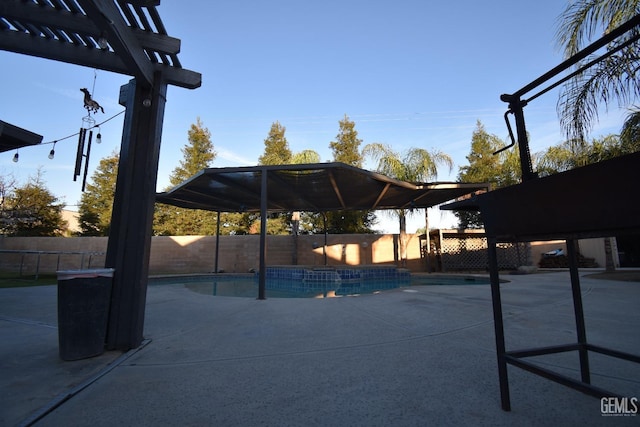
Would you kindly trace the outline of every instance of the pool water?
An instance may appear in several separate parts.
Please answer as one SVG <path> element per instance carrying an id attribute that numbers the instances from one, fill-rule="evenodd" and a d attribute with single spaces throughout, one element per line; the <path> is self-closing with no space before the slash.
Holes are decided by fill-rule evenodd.
<path id="1" fill-rule="evenodd" d="M 378 293 L 387 290 L 415 286 L 468 285 L 485 285 L 490 283 L 488 277 L 449 275 L 420 275 L 398 280 L 378 280 L 333 282 L 319 281 L 281 280 L 268 279 L 266 283 L 266 298 L 325 298 L 332 297 L 353 296 Z M 164 278 L 160 280 L 151 280 L 155 284 L 166 284 L 181 285 L 190 290 L 197 293 L 216 296 L 249 297 L 256 298 L 258 294 L 258 280 L 256 275 L 231 275 L 211 275 Z"/>

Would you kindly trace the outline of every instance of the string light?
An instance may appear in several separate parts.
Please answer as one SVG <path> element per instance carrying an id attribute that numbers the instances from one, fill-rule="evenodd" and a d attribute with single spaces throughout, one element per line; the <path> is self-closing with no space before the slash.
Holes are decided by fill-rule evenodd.
<path id="1" fill-rule="evenodd" d="M 98 128 L 98 133 L 96 136 L 96 143 L 100 144 L 102 141 L 102 136 L 100 132 L 100 126 L 112 120 L 118 116 L 126 112 L 126 109 L 116 114 L 99 123 L 92 125 L 90 129 Z M 48 158 L 53 159 L 55 155 L 55 145 L 56 143 L 79 135 L 79 131 L 75 133 L 52 141 L 44 142 L 38 145 L 53 144 L 53 148 L 49 151 Z M 13 162 L 18 162 L 20 156 L 17 151 L 13 158 Z"/>
<path id="2" fill-rule="evenodd" d="M 90 129 L 98 128 L 98 132 L 96 136 L 96 143 L 100 144 L 102 141 L 102 136 L 100 130 L 100 126 L 112 120 L 118 116 L 126 112 L 126 110 L 122 110 L 114 115 L 99 123 L 93 125 Z M 56 143 L 79 135 L 79 131 L 75 133 L 52 141 L 44 142 L 37 145 L 41 145 L 54 144 L 48 155 L 48 159 L 54 159 L 55 155 L 55 145 Z M 19 154 L 17 149 L 13 157 L 12 161 L 16 163 L 19 161 Z"/>
<path id="3" fill-rule="evenodd" d="M 54 141 L 53 143 L 53 147 L 50 151 L 48 157 L 50 159 L 54 159 L 55 153 L 55 145 L 57 141 Z"/>
<path id="4" fill-rule="evenodd" d="M 97 41 L 97 42 L 100 49 L 105 50 L 108 48 L 108 41 L 106 37 L 104 32 L 103 31 Z"/>

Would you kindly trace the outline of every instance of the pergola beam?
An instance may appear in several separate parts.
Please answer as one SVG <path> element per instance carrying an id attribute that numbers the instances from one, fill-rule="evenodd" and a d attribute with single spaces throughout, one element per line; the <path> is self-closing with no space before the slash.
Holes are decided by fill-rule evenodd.
<path id="1" fill-rule="evenodd" d="M 129 26 L 125 22 L 121 13 L 116 7 L 113 1 L 105 0 L 77 0 L 87 15 L 87 17 L 93 21 L 101 32 L 104 32 L 109 43 L 125 65 L 128 72 L 149 86 L 153 86 L 154 80 L 153 75 L 154 71 L 147 55 L 137 39 L 131 34 Z"/>
<path id="2" fill-rule="evenodd" d="M 0 3 L 0 18 L 7 19 L 8 25 L 0 21 L 3 25 L 0 32 L 0 49 L 4 50 L 103 70 L 140 78 L 150 86 L 154 73 L 161 72 L 164 80 L 167 84 L 192 89 L 201 87 L 201 74 L 177 66 L 154 62 L 145 51 L 153 52 L 153 55 L 169 55 L 175 61 L 181 46 L 180 40 L 167 35 L 128 26 L 113 3 L 106 0 L 78 0 L 85 10 L 91 10 L 93 14 L 74 13 L 50 6 L 14 0 L 5 0 Z M 114 50 L 100 49 L 96 43 L 103 35 Z M 12 30 L 10 26 L 15 26 L 18 30 Z"/>
<path id="3" fill-rule="evenodd" d="M 36 30 L 44 32 L 61 30 L 67 33 L 76 33 L 91 37 L 97 41 L 102 35 L 100 30 L 89 17 L 81 14 L 75 14 L 65 10 L 60 10 L 47 6 L 28 2 L 24 3 L 19 3 L 12 1 L 0 2 L 0 16 L 20 22 L 28 21 L 32 25 L 37 25 Z M 176 54 L 180 52 L 181 43 L 179 39 L 165 35 L 149 32 L 134 28 L 128 29 L 133 35 L 142 48 L 149 49 L 168 54 Z"/>
<path id="4" fill-rule="evenodd" d="M 342 207 L 342 208 L 346 208 L 346 206 L 343 198 L 334 176 L 332 172 L 330 171 L 328 175 L 331 184 L 335 194 L 339 201 Z"/>

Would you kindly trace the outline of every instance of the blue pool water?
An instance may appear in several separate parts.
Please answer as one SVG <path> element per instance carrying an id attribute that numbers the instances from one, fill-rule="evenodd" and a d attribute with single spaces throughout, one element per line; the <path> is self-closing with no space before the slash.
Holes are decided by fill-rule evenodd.
<path id="1" fill-rule="evenodd" d="M 400 276 L 393 279 L 376 278 L 378 279 L 354 277 L 343 279 L 330 274 L 324 269 L 325 277 L 321 279 L 315 278 L 300 278 L 294 279 L 271 277 L 267 274 L 266 287 L 266 298 L 319 298 L 351 296 L 376 293 L 387 290 L 415 286 L 464 285 L 476 285 L 489 284 L 489 277 L 439 275 L 435 274 L 431 275 L 412 276 L 403 272 Z M 219 274 L 221 275 L 183 276 L 151 280 L 156 284 L 170 284 L 181 285 L 194 292 L 208 295 L 221 296 L 247 297 L 256 298 L 258 294 L 258 279 L 256 275 Z"/>

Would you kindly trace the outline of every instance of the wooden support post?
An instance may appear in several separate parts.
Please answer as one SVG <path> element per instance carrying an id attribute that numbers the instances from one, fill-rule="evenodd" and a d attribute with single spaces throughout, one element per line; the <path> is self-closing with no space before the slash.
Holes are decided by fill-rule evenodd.
<path id="1" fill-rule="evenodd" d="M 126 107 L 115 196 L 105 266 L 114 269 L 111 303 L 107 335 L 107 348 L 122 350 L 136 348 L 142 343 L 152 229 L 160 146 L 167 85 L 159 72 L 154 77 L 154 86 L 150 87 L 133 79 L 128 84 L 121 87 L 120 103 Z"/>

